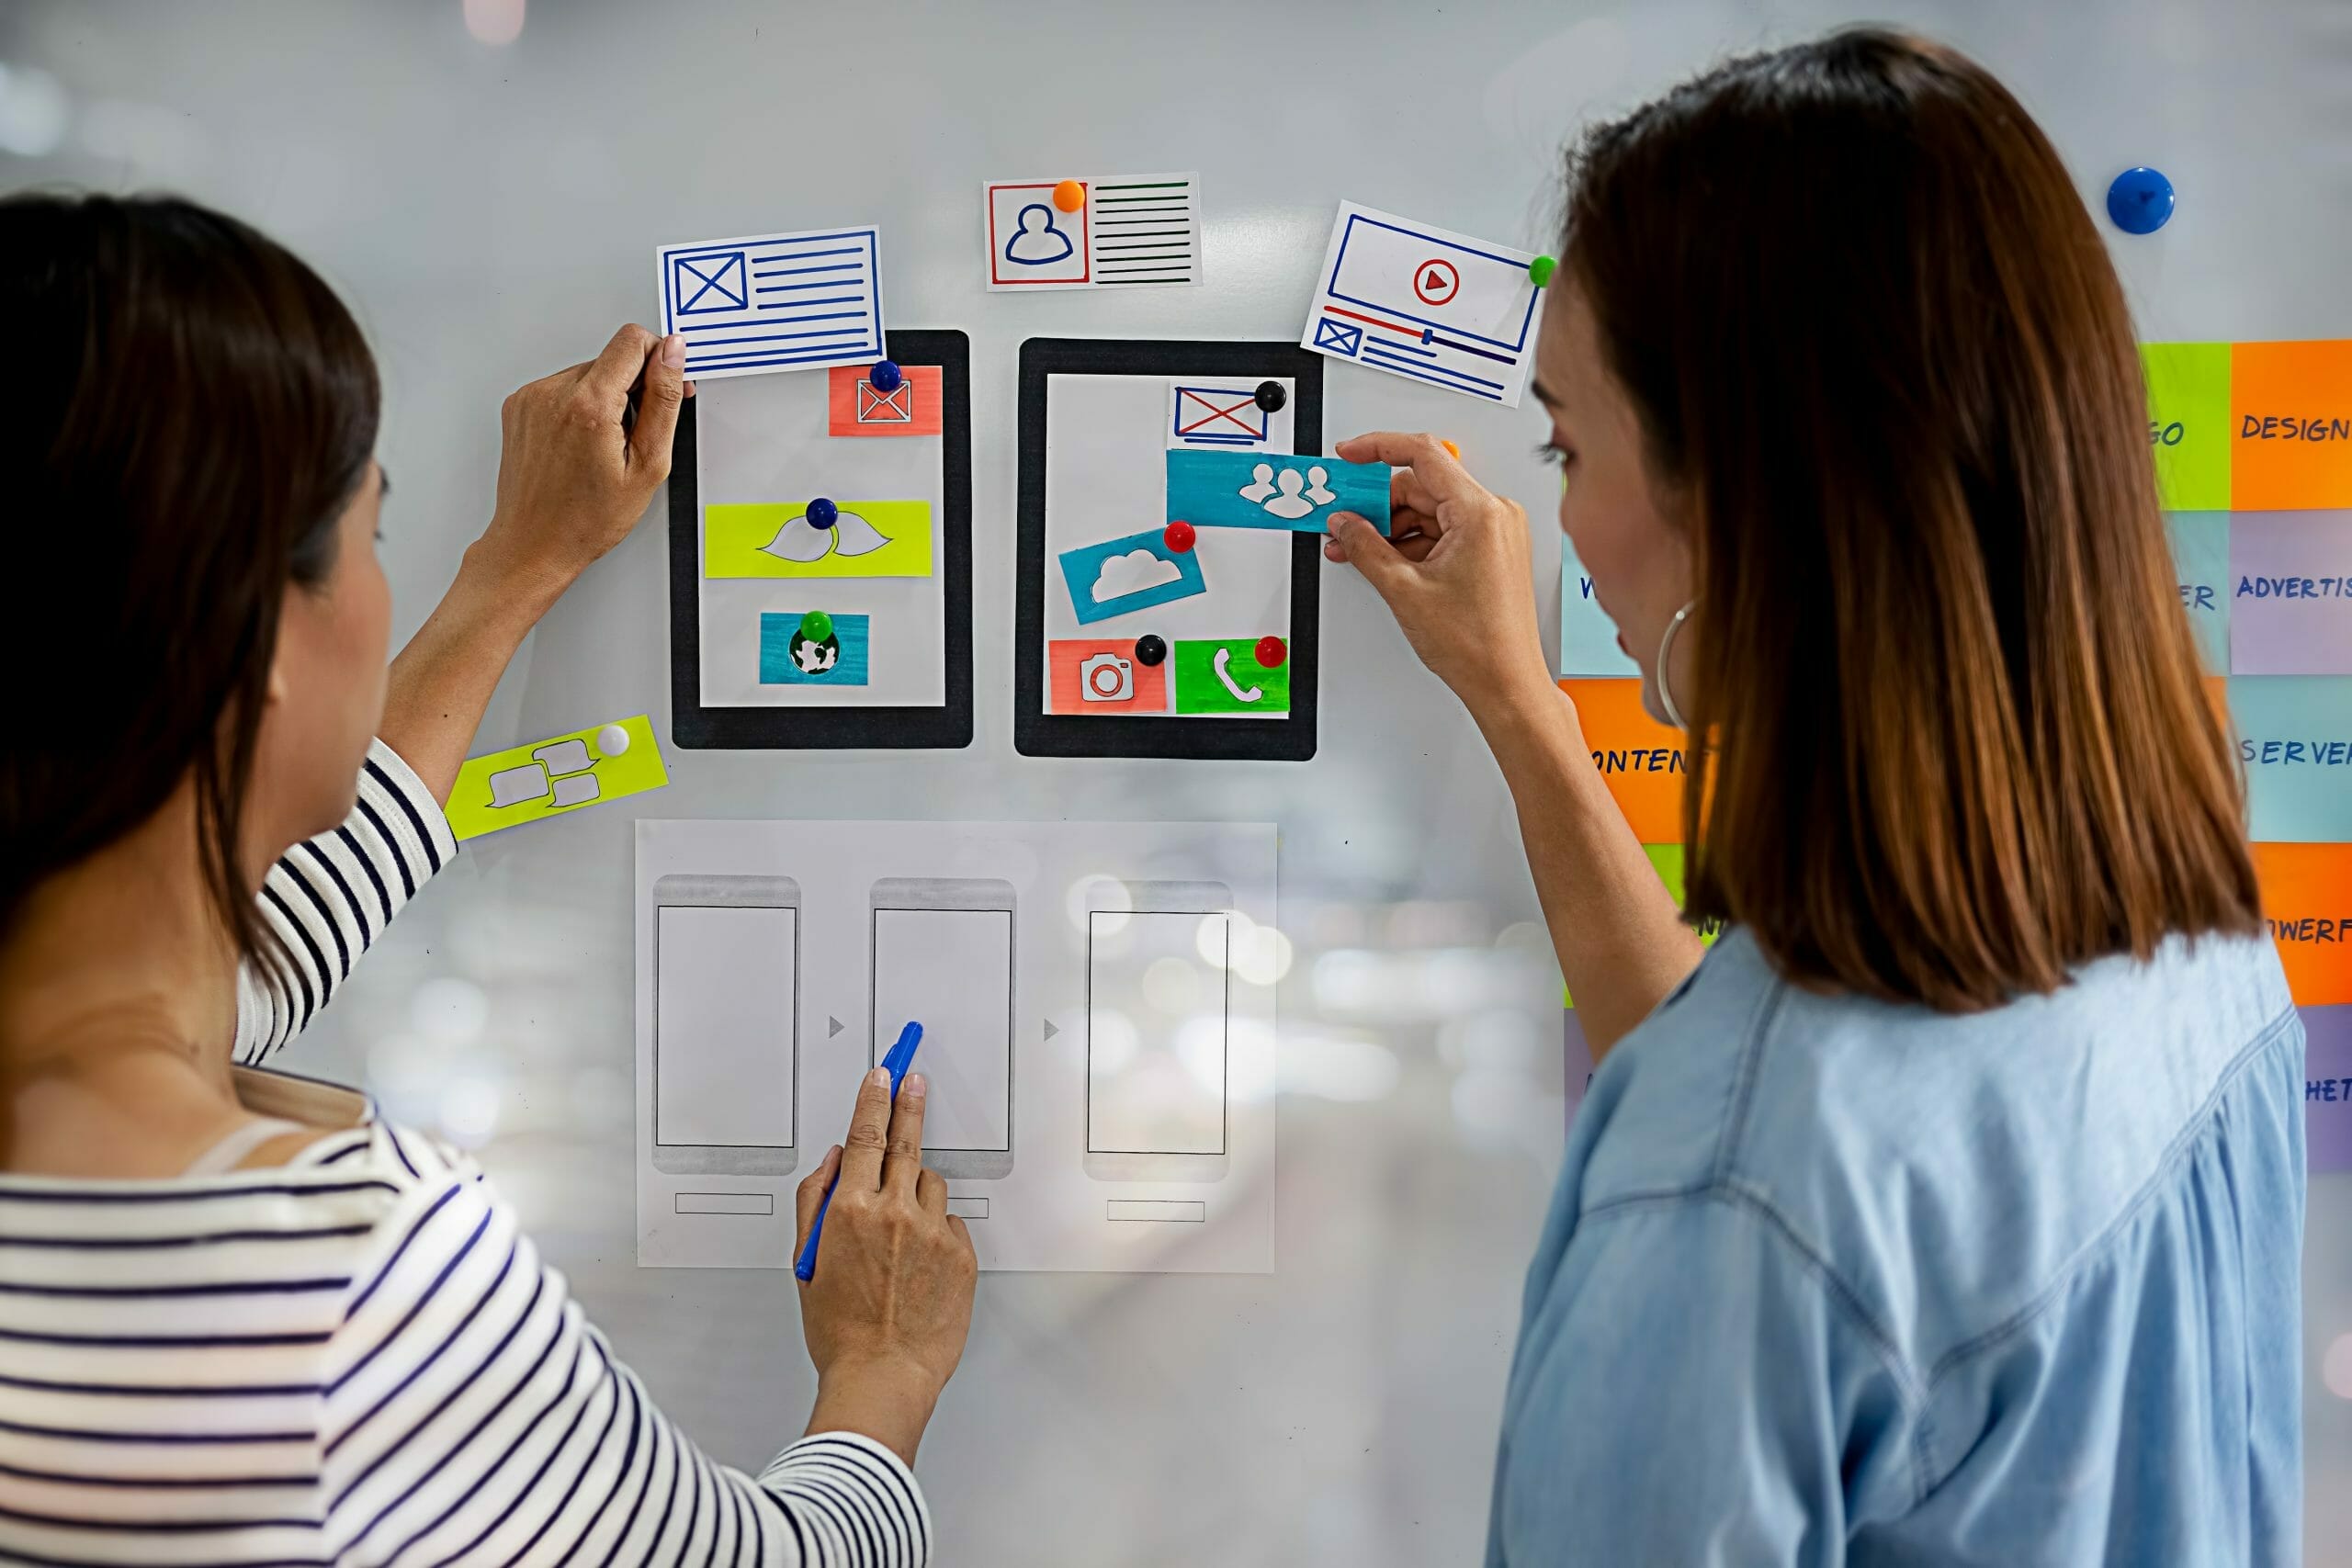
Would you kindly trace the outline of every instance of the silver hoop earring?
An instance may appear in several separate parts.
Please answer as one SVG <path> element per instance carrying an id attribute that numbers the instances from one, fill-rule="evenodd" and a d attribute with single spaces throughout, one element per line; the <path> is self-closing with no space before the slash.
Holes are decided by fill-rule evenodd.
<path id="1" fill-rule="evenodd" d="M 1670 688 L 1669 663 L 1671 649 L 1676 636 L 1695 607 L 1695 597 L 1677 611 L 1661 637 L 1657 663 L 1657 682 L 1662 708 L 1668 720 L 1674 728 L 1687 731 L 1690 728 L 1680 713 Z"/>

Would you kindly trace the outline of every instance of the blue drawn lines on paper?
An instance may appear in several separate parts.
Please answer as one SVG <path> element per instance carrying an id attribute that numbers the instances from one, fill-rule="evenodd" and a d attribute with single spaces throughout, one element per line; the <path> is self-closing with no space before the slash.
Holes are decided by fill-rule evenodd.
<path id="1" fill-rule="evenodd" d="M 1255 387 L 1221 388 L 1178 385 L 1173 389 L 1172 438 L 1186 446 L 1263 446 L 1269 439 L 1269 412 L 1257 403 Z"/>
<path id="2" fill-rule="evenodd" d="M 1353 356 L 1359 354 L 1363 346 L 1364 331 L 1363 327 L 1325 316 L 1317 321 L 1312 348 L 1346 356 Z"/>
<path id="3" fill-rule="evenodd" d="M 661 254 L 662 330 L 686 335 L 688 376 L 706 378 L 869 363 L 885 353 L 878 272 L 878 233 L 871 227 L 760 236 L 663 248 Z"/>
<path id="4" fill-rule="evenodd" d="M 1065 260 L 1073 254 L 1074 244 L 1069 234 L 1056 226 L 1053 208 L 1046 203 L 1034 202 L 1023 205 L 1017 214 L 1015 231 L 1009 237 L 1005 248 L 1005 259 L 1016 265 L 1033 266 L 1047 265 Z"/>

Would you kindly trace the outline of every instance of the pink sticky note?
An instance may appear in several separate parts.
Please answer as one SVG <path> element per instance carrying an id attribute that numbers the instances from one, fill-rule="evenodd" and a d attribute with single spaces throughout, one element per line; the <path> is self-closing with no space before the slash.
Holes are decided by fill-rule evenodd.
<path id="1" fill-rule="evenodd" d="M 2352 1169 L 2352 1004 L 2301 1009 L 2306 1032 L 2305 1101 L 2308 1169 L 2313 1174 Z"/>
<path id="2" fill-rule="evenodd" d="M 2232 674 L 2352 674 L 2352 511 L 2240 513 L 2232 517 L 2229 531 L 2229 623 Z"/>

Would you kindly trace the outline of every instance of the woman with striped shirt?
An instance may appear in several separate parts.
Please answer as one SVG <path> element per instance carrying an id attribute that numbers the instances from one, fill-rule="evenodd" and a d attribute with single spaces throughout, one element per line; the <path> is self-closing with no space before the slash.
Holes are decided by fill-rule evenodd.
<path id="1" fill-rule="evenodd" d="M 357 1096 L 255 1066 L 309 1020 L 407 899 L 456 852 L 440 810 L 490 694 L 520 639 L 579 572 L 625 536 L 668 471 L 684 347 L 627 326 L 595 360 L 524 388 L 506 401 L 496 510 L 442 604 L 386 674 L 388 591 L 372 547 L 385 481 L 372 457 L 379 403 L 373 361 L 341 301 L 296 258 L 242 224 L 180 201 L 17 197 L 0 203 L 0 303 L 28 339 L 0 405 L 6 466 L 23 495 L 7 546 L 24 592 L 0 619 L 0 661 L 20 673 L 0 769 L 0 1560 L 57 1564 L 629 1563 L 918 1564 L 931 1555 L 930 1518 L 908 1465 L 967 1330 L 975 1262 L 937 1175 L 920 1168 L 923 1081 L 864 1086 L 848 1136 L 801 1190 L 803 1231 L 828 1180 L 841 1179 L 801 1315 L 820 1382 L 808 1432 L 754 1479 L 705 1459 L 615 1359 L 472 1163 L 415 1133 L 372 1121 Z"/>

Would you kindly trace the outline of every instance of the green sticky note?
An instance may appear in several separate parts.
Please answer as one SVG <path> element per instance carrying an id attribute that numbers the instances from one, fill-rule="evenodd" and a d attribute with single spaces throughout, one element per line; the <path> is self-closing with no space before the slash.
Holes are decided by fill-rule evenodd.
<path id="1" fill-rule="evenodd" d="M 2156 468 L 2160 505 L 2168 511 L 2225 511 L 2231 506 L 2230 428 L 2232 349 L 2227 343 L 2143 344 L 2141 352 L 2147 382 L 2150 423 L 2149 437 Z"/>
<path id="2" fill-rule="evenodd" d="M 1685 900 L 1685 850 L 1680 844 L 1644 845 L 1644 851 L 1677 907 L 1681 907 Z M 1713 945 L 1720 932 L 1720 923 L 1712 920 L 1701 929 L 1702 945 Z M 1563 998 L 1564 1008 L 1574 1008 L 1573 1000 L 1564 986 Z"/>
<path id="3" fill-rule="evenodd" d="M 667 784 L 667 774 L 649 716 L 642 715 L 467 760 L 460 768 L 445 814 L 456 838 L 462 840 Z"/>
<path id="4" fill-rule="evenodd" d="M 820 530 L 805 520 L 806 503 L 715 503 L 704 507 L 704 576 L 714 579 L 773 578 L 779 579 L 926 578 L 933 574 L 933 513 L 928 501 L 842 501 L 833 527 Z"/>
<path id="5" fill-rule="evenodd" d="M 1256 638 L 1176 641 L 1171 656 L 1175 680 L 1174 710 L 1177 714 L 1283 715 L 1290 711 L 1289 660 L 1271 668 L 1259 662 Z"/>

